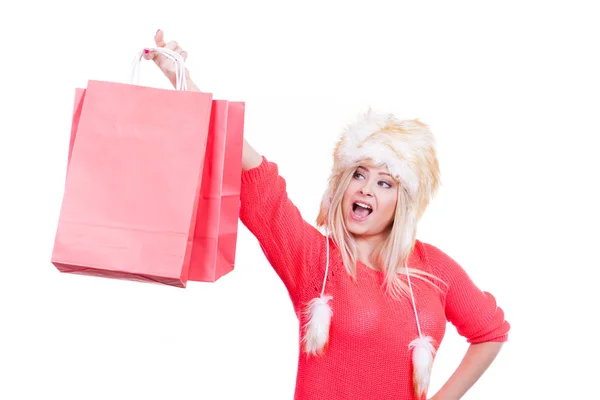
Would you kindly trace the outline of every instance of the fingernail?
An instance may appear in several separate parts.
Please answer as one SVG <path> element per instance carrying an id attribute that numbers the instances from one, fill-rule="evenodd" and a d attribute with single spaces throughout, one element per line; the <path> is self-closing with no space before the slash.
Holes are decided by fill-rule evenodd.
<path id="1" fill-rule="evenodd" d="M 159 28 L 156 32 L 157 35 L 160 31 L 160 30 Z"/>
<path id="2" fill-rule="evenodd" d="M 148 49 L 144 49 L 144 53 L 147 54 L 149 53 L 149 50 Z"/>

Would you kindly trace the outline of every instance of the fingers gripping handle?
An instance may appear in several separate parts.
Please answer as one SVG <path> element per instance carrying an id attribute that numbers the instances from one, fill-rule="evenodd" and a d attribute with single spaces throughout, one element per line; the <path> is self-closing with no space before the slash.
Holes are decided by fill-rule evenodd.
<path id="1" fill-rule="evenodd" d="M 187 90 L 187 82 L 185 78 L 185 61 L 182 56 L 178 53 L 166 48 L 148 48 L 149 51 L 161 54 L 173 61 L 175 65 L 175 72 L 176 80 L 175 89 L 184 91 Z M 131 84 L 139 84 L 139 73 L 140 67 L 144 54 L 144 50 L 141 50 L 135 58 L 133 62 L 130 81 Z"/>

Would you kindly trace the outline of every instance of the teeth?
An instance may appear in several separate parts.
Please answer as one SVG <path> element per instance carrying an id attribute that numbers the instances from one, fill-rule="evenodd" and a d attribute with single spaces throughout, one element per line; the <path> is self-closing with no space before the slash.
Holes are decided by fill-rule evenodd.
<path id="1" fill-rule="evenodd" d="M 368 205 L 364 203 L 358 202 L 354 203 L 364 208 L 368 209 L 372 209 L 371 206 Z"/>

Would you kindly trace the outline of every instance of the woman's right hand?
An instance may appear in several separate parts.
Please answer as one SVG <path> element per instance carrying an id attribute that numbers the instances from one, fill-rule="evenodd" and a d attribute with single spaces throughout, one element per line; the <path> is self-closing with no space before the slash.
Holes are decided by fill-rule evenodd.
<path id="1" fill-rule="evenodd" d="M 144 58 L 148 60 L 153 60 L 154 62 L 169 80 L 174 87 L 176 86 L 176 66 L 174 61 L 162 54 L 146 49 L 145 50 Z M 182 49 L 176 41 L 165 42 L 164 37 L 164 33 L 159 29 L 156 33 L 154 39 L 156 47 L 169 49 L 181 55 L 184 60 L 186 60 L 188 55 L 187 52 Z M 195 91 L 199 91 L 196 85 L 190 80 L 189 72 L 186 67 L 185 72 L 185 78 L 187 82 L 188 90 Z"/>

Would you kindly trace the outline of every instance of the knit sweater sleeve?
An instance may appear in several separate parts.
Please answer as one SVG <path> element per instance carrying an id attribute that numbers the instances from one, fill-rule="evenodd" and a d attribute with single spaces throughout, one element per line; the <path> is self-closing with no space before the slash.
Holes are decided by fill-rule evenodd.
<path id="1" fill-rule="evenodd" d="M 503 310 L 497 305 L 495 297 L 488 292 L 479 289 L 461 266 L 454 260 L 435 246 L 426 244 L 427 257 L 434 273 L 446 283 L 440 286 L 444 292 L 446 319 L 455 326 L 459 334 L 466 338 L 468 342 L 473 344 L 492 341 L 499 342 L 507 341 L 510 325 L 505 319 Z"/>
<path id="2" fill-rule="evenodd" d="M 286 182 L 280 175 L 276 164 L 269 161 L 263 155 L 261 164 L 257 167 L 242 172 L 242 176 L 240 196 L 240 220 L 257 239 L 267 259 L 285 285 L 295 306 L 301 298 L 301 293 L 308 280 L 310 273 L 309 269 L 319 261 L 321 250 L 325 248 L 325 236 L 303 219 L 300 212 L 288 197 L 286 189 Z"/>

